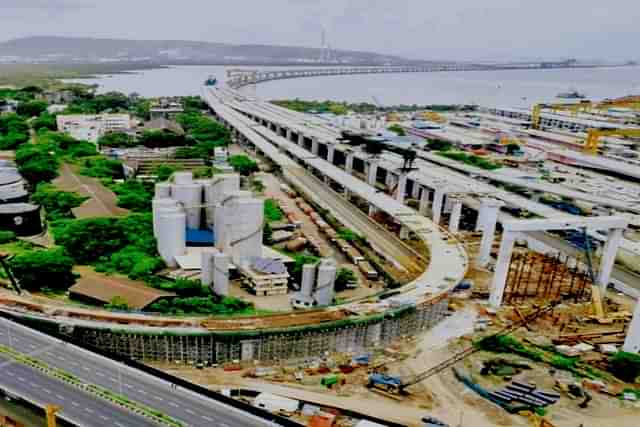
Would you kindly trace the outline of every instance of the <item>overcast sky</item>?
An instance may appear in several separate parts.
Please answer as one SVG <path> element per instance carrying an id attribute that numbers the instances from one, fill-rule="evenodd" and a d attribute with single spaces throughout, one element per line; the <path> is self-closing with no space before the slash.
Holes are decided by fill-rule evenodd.
<path id="1" fill-rule="evenodd" d="M 356 0 L 45 0 L 0 0 L 0 40 L 33 35 L 86 36 L 143 39 L 174 39 L 224 42 L 319 46 L 322 27 L 326 28 L 328 41 L 335 48 L 365 50 L 396 54 L 423 59 L 461 59 L 558 58 L 566 57 L 620 59 L 640 58 L 640 0 Z"/>

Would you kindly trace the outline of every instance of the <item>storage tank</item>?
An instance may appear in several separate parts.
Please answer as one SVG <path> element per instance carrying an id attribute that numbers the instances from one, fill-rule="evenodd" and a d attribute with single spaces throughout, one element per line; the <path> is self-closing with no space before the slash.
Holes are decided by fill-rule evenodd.
<path id="1" fill-rule="evenodd" d="M 180 202 L 187 215 L 187 227 L 191 229 L 200 229 L 201 222 L 202 200 L 202 188 L 201 184 L 196 183 L 178 184 L 171 185 L 171 190 L 172 198 Z"/>
<path id="2" fill-rule="evenodd" d="M 164 212 L 159 215 L 158 232 L 158 251 L 165 262 L 170 267 L 176 267 L 177 263 L 174 257 L 186 254 L 186 214 L 182 212 Z"/>
<path id="3" fill-rule="evenodd" d="M 153 224 L 154 236 L 158 237 L 158 224 L 160 212 L 171 208 L 176 212 L 180 211 L 175 200 L 168 198 L 157 198 L 152 200 Z"/>
<path id="4" fill-rule="evenodd" d="M 228 232 L 232 233 L 228 239 L 230 247 L 230 254 L 232 258 L 232 262 L 238 265 L 242 265 L 241 260 L 262 256 L 262 249 L 264 214 L 264 200 L 250 197 L 234 198 L 225 203 L 228 227 Z"/>
<path id="5" fill-rule="evenodd" d="M 319 306 L 331 305 L 333 301 L 334 295 L 335 281 L 337 273 L 337 268 L 333 260 L 323 260 L 317 269 L 317 273 L 316 290 L 314 294 L 314 298 Z"/>
<path id="6" fill-rule="evenodd" d="M 155 195 L 154 197 L 158 199 L 170 198 L 171 194 L 171 184 L 167 182 L 164 182 L 160 183 L 156 183 L 155 186 Z"/>
<path id="7" fill-rule="evenodd" d="M 40 234 L 43 231 L 41 222 L 40 211 L 40 206 L 27 203 L 11 203 L 0 205 L 0 229 L 13 231 L 18 236 L 31 236 Z"/>
<path id="8" fill-rule="evenodd" d="M 208 184 L 204 186 L 204 198 L 206 206 L 206 223 L 208 228 L 214 229 L 215 211 L 218 205 L 225 199 L 226 195 L 240 191 L 240 174 L 220 174 L 215 176 Z"/>
<path id="9" fill-rule="evenodd" d="M 230 258 L 226 255 L 222 253 L 216 253 L 213 260 L 214 265 L 213 274 L 213 290 L 215 294 L 222 296 L 227 296 L 229 293 L 229 270 Z"/>
<path id="10" fill-rule="evenodd" d="M 302 275 L 300 293 L 305 296 L 312 297 L 316 278 L 316 270 L 317 266 L 314 264 L 304 264 L 302 270 Z"/>
<path id="11" fill-rule="evenodd" d="M 173 180 L 174 184 L 180 185 L 189 184 L 193 183 L 193 173 L 188 171 L 183 171 L 179 172 L 175 172 L 173 175 Z"/>

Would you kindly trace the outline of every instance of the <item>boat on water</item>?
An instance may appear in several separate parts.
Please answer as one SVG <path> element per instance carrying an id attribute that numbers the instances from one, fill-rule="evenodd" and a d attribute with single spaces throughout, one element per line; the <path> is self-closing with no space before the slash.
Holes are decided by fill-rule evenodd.
<path id="1" fill-rule="evenodd" d="M 566 99 L 584 99 L 586 98 L 586 94 L 582 93 L 575 89 L 570 89 L 566 92 L 558 93 L 557 98 Z"/>
<path id="2" fill-rule="evenodd" d="M 218 82 L 215 76 L 209 76 L 207 80 L 205 82 L 205 86 L 216 86 Z"/>

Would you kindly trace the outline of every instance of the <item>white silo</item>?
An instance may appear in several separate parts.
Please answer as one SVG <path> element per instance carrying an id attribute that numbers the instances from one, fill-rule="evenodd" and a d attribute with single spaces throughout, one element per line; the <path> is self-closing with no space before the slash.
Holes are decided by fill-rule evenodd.
<path id="1" fill-rule="evenodd" d="M 177 263 L 174 257 L 186 254 L 186 214 L 182 212 L 169 212 L 160 212 L 158 227 L 158 250 L 165 263 L 170 267 L 176 267 Z"/>
<path id="2" fill-rule="evenodd" d="M 195 183 L 188 183 L 184 184 L 173 184 L 171 190 L 172 198 L 181 203 L 187 215 L 187 226 L 191 229 L 199 229 L 201 222 L 202 200 L 202 188 L 201 184 Z"/>
<path id="3" fill-rule="evenodd" d="M 317 266 L 314 264 L 304 264 L 302 270 L 302 275 L 300 291 L 301 294 L 308 297 L 312 297 L 316 278 L 316 270 Z"/>
<path id="4" fill-rule="evenodd" d="M 168 198 L 157 198 L 152 200 L 153 224 L 154 236 L 157 237 L 158 235 L 158 226 L 159 216 L 161 211 L 170 209 L 175 212 L 179 211 L 176 201 L 172 199 Z"/>
<path id="5" fill-rule="evenodd" d="M 193 183 L 193 173 L 191 172 L 186 171 L 182 171 L 180 172 L 175 172 L 173 175 L 173 180 L 174 184 L 180 185 L 189 184 Z"/>
<path id="6" fill-rule="evenodd" d="M 215 220 L 215 211 L 218 205 L 225 199 L 228 194 L 234 193 L 240 190 L 240 175 L 236 174 L 218 174 L 211 179 L 208 183 L 204 185 L 204 199 L 207 206 L 206 211 L 206 221 L 208 228 L 213 229 Z"/>
<path id="7" fill-rule="evenodd" d="M 229 243 L 228 253 L 232 258 L 232 262 L 238 266 L 244 264 L 240 261 L 262 256 L 263 225 L 264 217 L 264 200 L 251 197 L 232 197 L 225 202 L 225 222 L 228 224 L 224 234 L 231 233 L 225 237 Z"/>
<path id="8" fill-rule="evenodd" d="M 214 249 L 206 249 L 201 254 L 201 281 L 202 285 L 207 286 L 212 286 L 214 277 L 214 256 L 219 252 Z"/>
<path id="9" fill-rule="evenodd" d="M 213 259 L 214 268 L 213 266 L 213 290 L 215 294 L 223 296 L 227 296 L 229 293 L 229 268 L 230 260 L 228 256 L 222 253 L 216 253 Z"/>
<path id="10" fill-rule="evenodd" d="M 314 298 L 319 306 L 331 305 L 334 297 L 335 281 L 337 273 L 337 268 L 335 264 L 332 260 L 325 260 L 318 266 L 317 275 L 316 290 L 314 294 Z"/>
<path id="11" fill-rule="evenodd" d="M 155 183 L 155 194 L 154 198 L 159 199 L 170 198 L 171 194 L 171 184 L 167 182 L 163 182 L 159 183 Z"/>

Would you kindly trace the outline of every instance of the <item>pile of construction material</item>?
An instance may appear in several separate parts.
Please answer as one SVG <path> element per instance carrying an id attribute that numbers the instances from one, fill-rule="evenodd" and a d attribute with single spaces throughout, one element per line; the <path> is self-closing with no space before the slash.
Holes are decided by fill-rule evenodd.
<path id="1" fill-rule="evenodd" d="M 545 407 L 554 404 L 560 399 L 560 394 L 553 392 L 545 392 L 537 389 L 536 385 L 527 384 L 517 381 L 513 381 L 512 383 L 502 390 L 495 392 L 490 392 L 490 396 L 509 404 L 516 402 L 522 403 L 534 407 Z"/>

